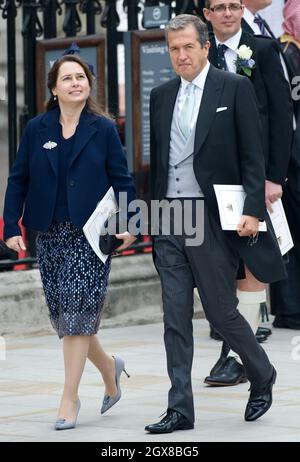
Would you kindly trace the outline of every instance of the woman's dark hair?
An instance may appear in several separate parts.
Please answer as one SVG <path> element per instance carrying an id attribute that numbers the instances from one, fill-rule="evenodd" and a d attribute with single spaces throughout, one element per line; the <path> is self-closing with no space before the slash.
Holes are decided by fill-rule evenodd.
<path id="1" fill-rule="evenodd" d="M 56 87 L 59 70 L 63 63 L 68 62 L 75 62 L 81 66 L 89 82 L 90 86 L 92 90 L 95 78 L 90 69 L 88 65 L 82 58 L 77 55 L 73 55 L 65 55 L 55 61 L 50 70 L 48 76 L 47 86 L 49 90 L 51 95 L 49 99 L 46 103 L 46 112 L 58 106 L 58 101 L 54 97 L 52 93 L 52 89 Z M 95 101 L 90 95 L 86 102 L 85 108 L 90 112 L 95 114 L 104 116 L 110 118 L 110 117 Z"/>

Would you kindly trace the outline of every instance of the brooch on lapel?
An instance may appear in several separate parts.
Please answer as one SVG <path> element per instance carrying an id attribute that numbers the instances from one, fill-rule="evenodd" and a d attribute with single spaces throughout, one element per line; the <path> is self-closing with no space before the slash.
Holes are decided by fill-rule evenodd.
<path id="1" fill-rule="evenodd" d="M 251 77 L 252 73 L 252 70 L 255 69 L 255 61 L 251 58 L 253 54 L 253 52 L 250 47 L 249 47 L 245 45 L 242 45 L 238 48 L 237 53 L 237 58 L 235 62 L 237 72 L 239 73 L 243 72 L 246 76 Z"/>
<path id="2" fill-rule="evenodd" d="M 43 148 L 51 150 L 52 149 L 56 147 L 57 145 L 57 143 L 52 141 L 50 141 L 46 142 L 43 146 Z"/>

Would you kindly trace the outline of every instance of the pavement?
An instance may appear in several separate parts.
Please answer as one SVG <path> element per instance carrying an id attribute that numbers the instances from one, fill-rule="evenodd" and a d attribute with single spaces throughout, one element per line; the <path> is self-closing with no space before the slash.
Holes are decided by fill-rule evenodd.
<path id="1" fill-rule="evenodd" d="M 193 369 L 193 383 L 196 419 L 194 430 L 179 431 L 166 435 L 151 435 L 144 432 L 144 425 L 158 421 L 166 408 L 169 385 L 166 369 L 162 323 L 109 328 L 102 328 L 98 334 L 102 344 L 107 352 L 124 358 L 130 378 L 122 374 L 122 399 L 109 411 L 102 416 L 99 411 L 104 391 L 100 375 L 91 364 L 87 363 L 80 387 L 81 408 L 76 429 L 58 432 L 53 427 L 62 390 L 64 376 L 63 369 L 62 342 L 54 335 L 17 336 L 0 338 L 0 363 L 0 441 L 13 442 L 124 442 L 167 442 L 171 443 L 186 442 L 263 442 L 300 442 L 300 383 L 299 378 L 300 346 L 300 332 L 283 329 L 273 329 L 273 333 L 263 345 L 278 371 L 278 377 L 274 389 L 274 404 L 262 418 L 255 422 L 245 422 L 243 417 L 248 395 L 249 384 L 241 384 L 234 387 L 210 388 L 203 384 L 203 380 L 218 357 L 221 343 L 209 338 L 209 328 L 206 319 L 195 319 L 194 324 L 195 350 Z"/>

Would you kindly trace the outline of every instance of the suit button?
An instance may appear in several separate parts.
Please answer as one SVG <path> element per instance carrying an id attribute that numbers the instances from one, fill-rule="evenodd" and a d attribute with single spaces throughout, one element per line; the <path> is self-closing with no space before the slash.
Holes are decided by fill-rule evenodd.
<path id="1" fill-rule="evenodd" d="M 176 164 L 174 168 L 177 169 L 178 169 L 178 166 Z"/>
<path id="2" fill-rule="evenodd" d="M 69 183 L 70 186 L 73 187 L 75 186 L 75 181 L 71 180 Z"/>

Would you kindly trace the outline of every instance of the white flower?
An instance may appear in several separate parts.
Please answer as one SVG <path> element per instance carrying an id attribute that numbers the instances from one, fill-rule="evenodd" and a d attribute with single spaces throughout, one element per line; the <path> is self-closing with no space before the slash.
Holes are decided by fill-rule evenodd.
<path id="1" fill-rule="evenodd" d="M 243 45 L 241 45 L 237 51 L 238 55 L 239 58 L 242 59 L 249 60 L 251 57 L 253 53 L 249 46 Z"/>

